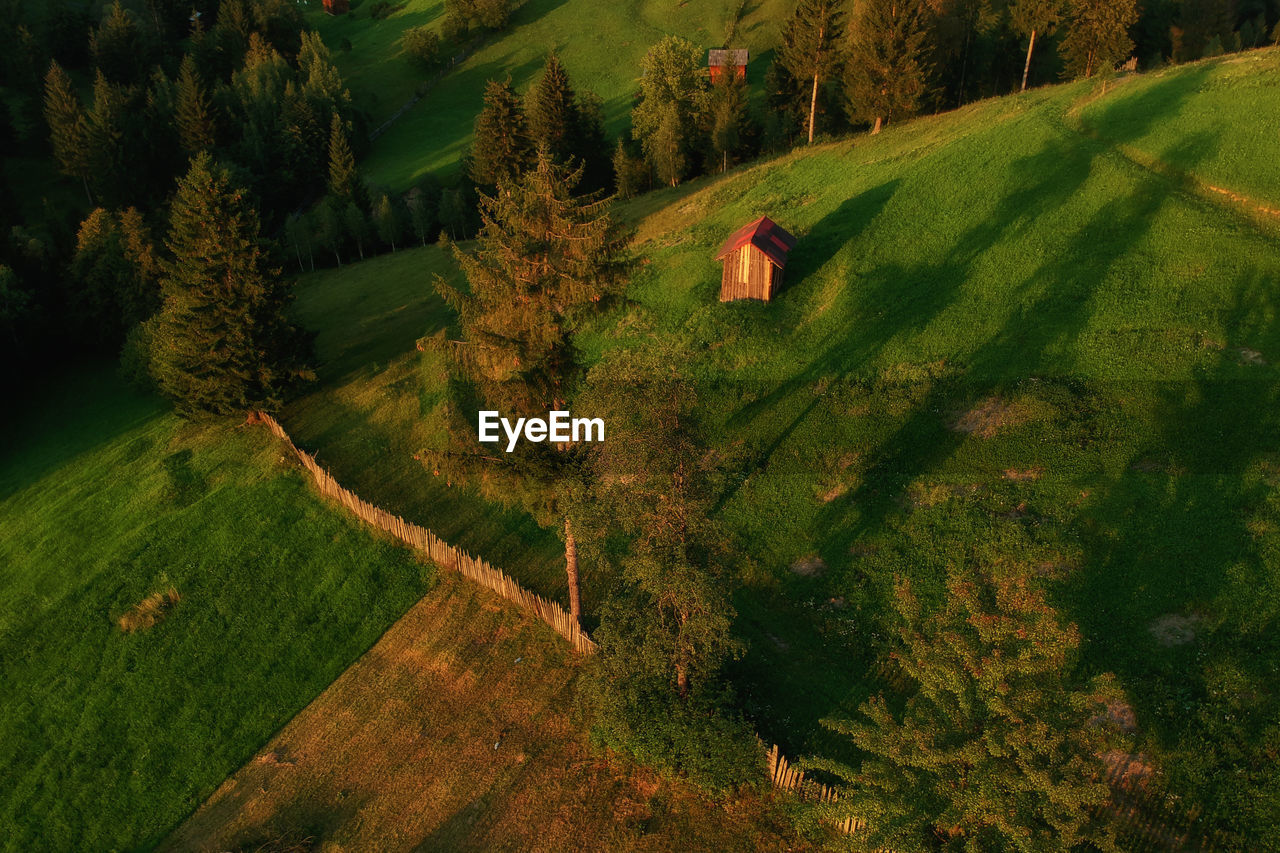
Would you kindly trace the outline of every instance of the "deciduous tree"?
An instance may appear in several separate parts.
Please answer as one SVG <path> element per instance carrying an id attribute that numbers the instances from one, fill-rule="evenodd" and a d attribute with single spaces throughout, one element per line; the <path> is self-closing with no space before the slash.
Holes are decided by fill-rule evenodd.
<path id="1" fill-rule="evenodd" d="M 601 651 L 592 662 L 583 691 L 596 736 L 608 746 L 633 753 L 641 760 L 689 773 L 702 782 L 720 787 L 751 776 L 752 733 L 732 710 L 722 667 L 742 650 L 733 634 L 728 539 L 712 519 L 712 477 L 715 467 L 696 416 L 696 394 L 678 370 L 688 357 L 674 349 L 662 352 L 613 352 L 594 368 L 577 406 L 609 424 L 609 438 L 589 449 L 591 498 L 579 506 L 578 526 L 594 532 L 587 550 L 615 581 L 595 635 Z M 625 545 L 608 545 L 619 534 L 626 538 Z"/>
<path id="2" fill-rule="evenodd" d="M 674 186 L 683 178 L 688 164 L 705 148 L 700 130 L 705 124 L 707 84 L 701 49 L 676 36 L 668 36 L 649 50 L 642 63 L 641 97 L 632 114 L 633 135 L 640 142 L 650 163 L 660 175 L 663 182 Z"/>

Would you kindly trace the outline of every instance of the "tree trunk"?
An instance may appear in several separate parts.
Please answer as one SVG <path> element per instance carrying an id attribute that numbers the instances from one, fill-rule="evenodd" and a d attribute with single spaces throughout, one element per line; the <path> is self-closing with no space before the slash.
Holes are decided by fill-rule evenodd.
<path id="1" fill-rule="evenodd" d="M 1022 75 L 1021 91 L 1025 92 L 1027 86 L 1029 74 L 1036 37 L 1036 30 L 1032 29 L 1030 36 L 1030 41 L 1026 57 L 1023 76 Z"/>
<path id="2" fill-rule="evenodd" d="M 875 135 L 881 132 L 883 121 L 883 117 L 877 116 L 875 120 L 874 126 L 871 132 L 872 135 Z"/>
<path id="3" fill-rule="evenodd" d="M 575 622 L 580 624 L 581 616 L 578 563 L 577 556 L 576 540 L 572 531 L 570 519 L 566 516 L 565 521 L 565 546 L 566 568 L 570 607 L 570 613 Z"/>
<path id="4" fill-rule="evenodd" d="M 808 143 L 812 144 L 814 137 L 816 109 L 816 101 L 818 92 L 819 76 L 816 72 L 813 79 L 810 112 L 809 111 L 808 134 Z"/>
<path id="5" fill-rule="evenodd" d="M 86 197 L 90 206 L 96 206 L 87 180 L 87 176 L 82 175 L 82 181 L 84 190 L 86 194 Z"/>

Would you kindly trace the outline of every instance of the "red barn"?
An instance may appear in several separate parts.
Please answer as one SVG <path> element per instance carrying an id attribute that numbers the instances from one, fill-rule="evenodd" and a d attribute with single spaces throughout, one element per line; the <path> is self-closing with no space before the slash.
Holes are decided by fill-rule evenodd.
<path id="1" fill-rule="evenodd" d="M 708 56 L 708 64 L 711 81 L 713 85 L 719 80 L 721 75 L 727 69 L 732 69 L 739 80 L 745 80 L 748 60 L 748 49 L 710 49 Z"/>
<path id="2" fill-rule="evenodd" d="M 324 10 L 331 15 L 338 15 L 347 13 L 350 8 L 350 4 L 349 0 L 323 0 Z"/>
<path id="3" fill-rule="evenodd" d="M 788 253 L 797 244 L 795 238 L 767 217 L 762 217 L 736 231 L 723 244 L 716 258 L 724 263 L 720 300 L 757 299 L 768 302 L 781 286 Z"/>

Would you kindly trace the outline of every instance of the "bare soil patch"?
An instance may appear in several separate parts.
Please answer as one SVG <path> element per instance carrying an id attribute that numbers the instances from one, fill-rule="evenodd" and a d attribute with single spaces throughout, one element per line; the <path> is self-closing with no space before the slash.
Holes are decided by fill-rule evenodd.
<path id="1" fill-rule="evenodd" d="M 983 400 L 972 408 L 960 414 L 950 426 L 955 431 L 975 435 L 984 438 L 992 438 L 1004 429 L 1025 423 L 1033 419 L 1034 412 L 1031 407 L 1023 403 L 1009 401 L 997 396 L 992 396 Z"/>
<path id="2" fill-rule="evenodd" d="M 1236 350 L 1242 364 L 1259 366 L 1266 365 L 1267 361 L 1261 352 L 1248 348 L 1242 347 Z"/>
<path id="3" fill-rule="evenodd" d="M 803 577 L 816 577 L 821 575 L 826 570 L 826 565 L 820 556 L 814 555 L 810 555 L 794 562 L 790 567 L 792 572 Z"/>

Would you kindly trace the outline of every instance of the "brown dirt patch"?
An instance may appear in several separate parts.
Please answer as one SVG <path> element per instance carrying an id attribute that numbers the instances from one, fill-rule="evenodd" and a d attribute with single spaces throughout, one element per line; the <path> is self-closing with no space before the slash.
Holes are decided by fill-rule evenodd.
<path id="1" fill-rule="evenodd" d="M 689 787 L 592 751 L 571 715 L 577 669 L 562 642 L 540 623 L 459 579 L 444 576 L 438 588 L 416 605 L 363 656 L 218 789 L 159 849 L 188 851 L 254 849 L 276 838 L 306 838 L 319 850 L 495 850 L 556 851 L 582 849 L 638 850 L 733 849 L 796 849 L 799 845 L 768 801 L 747 793 L 717 804 Z"/>
<path id="2" fill-rule="evenodd" d="M 1196 630 L 1204 618 L 1198 615 L 1166 614 L 1153 621 L 1149 626 L 1150 633 L 1161 646 L 1170 647 L 1186 645 L 1194 641 L 1196 637 Z"/>
<path id="3" fill-rule="evenodd" d="M 1033 419 L 1034 412 L 1030 406 L 1017 402 L 1011 402 L 997 396 L 991 396 L 980 402 L 972 408 L 962 413 L 953 421 L 951 428 L 955 431 L 975 435 L 984 438 L 991 438 L 1004 429 L 1025 423 Z"/>
<path id="4" fill-rule="evenodd" d="M 822 558 L 816 555 L 810 555 L 794 562 L 790 567 L 792 572 L 803 577 L 815 577 L 819 576 L 825 572 L 826 565 Z"/>
<path id="5" fill-rule="evenodd" d="M 1016 482 L 1033 481 L 1039 480 L 1044 475 L 1044 468 L 1040 466 L 1024 469 L 1015 469 L 1013 468 L 1005 469 L 1002 475 L 1004 479 Z"/>

